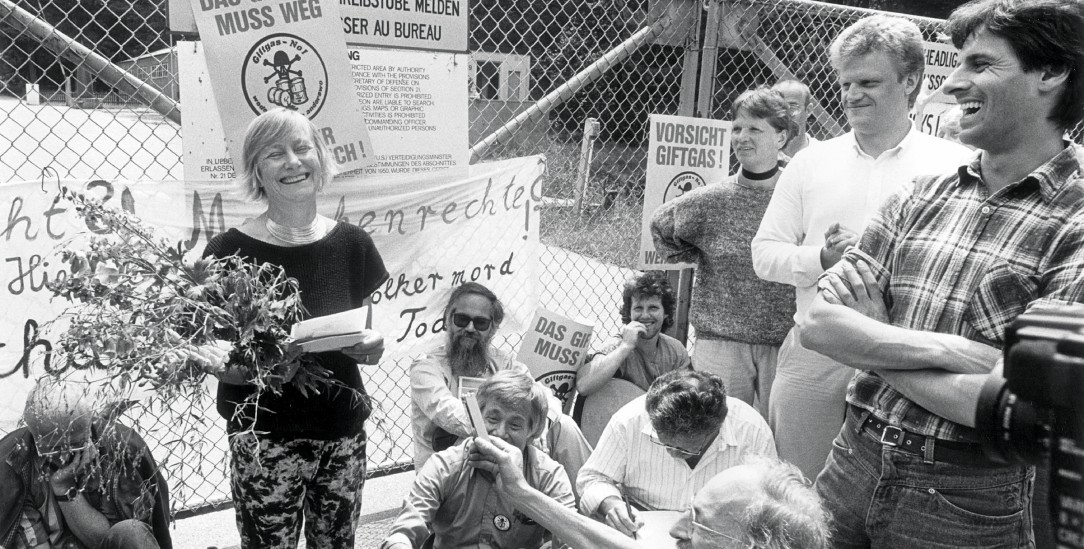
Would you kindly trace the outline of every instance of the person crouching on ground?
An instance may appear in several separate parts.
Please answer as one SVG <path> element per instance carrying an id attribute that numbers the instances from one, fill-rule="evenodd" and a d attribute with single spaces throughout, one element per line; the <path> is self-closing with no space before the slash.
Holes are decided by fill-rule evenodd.
<path id="1" fill-rule="evenodd" d="M 418 473 L 411 490 L 388 536 L 381 545 L 381 549 L 421 548 L 430 538 L 434 548 L 472 548 L 482 546 L 528 548 L 541 547 L 547 530 L 517 510 L 492 473 L 474 469 L 467 464 L 473 437 L 433 455 Z M 571 510 L 576 509 L 570 481 L 563 467 L 530 443 L 540 436 L 546 423 L 548 404 L 545 389 L 520 372 L 502 370 L 492 375 L 478 389 L 477 398 L 488 434 L 516 447 L 523 455 L 523 470 L 529 485 Z"/>
<path id="2" fill-rule="evenodd" d="M 42 377 L 27 398 L 23 419 L 25 427 L 17 429 L 0 439 L 0 548 L 28 549 L 170 549 L 168 488 L 146 444 L 136 432 L 116 422 L 112 398 L 104 406 L 99 397 L 85 385 Z"/>

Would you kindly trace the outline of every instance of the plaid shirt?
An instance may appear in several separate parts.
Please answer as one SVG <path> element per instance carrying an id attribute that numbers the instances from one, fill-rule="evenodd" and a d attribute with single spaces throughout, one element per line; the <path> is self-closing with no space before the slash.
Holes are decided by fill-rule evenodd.
<path id="1" fill-rule="evenodd" d="M 851 248 L 843 258 L 853 264 L 859 257 L 870 264 L 885 298 L 891 324 L 909 329 L 954 334 L 998 348 L 1002 347 L 1006 326 L 1027 309 L 1037 305 L 1058 305 L 1084 302 L 1084 178 L 1080 172 L 1084 159 L 1084 147 L 1071 145 L 1026 177 L 992 195 L 981 181 L 979 155 L 956 173 L 937 177 L 920 177 L 887 201 L 865 231 L 857 248 Z M 926 411 L 903 395 L 872 371 L 858 371 L 848 387 L 847 401 L 909 431 L 950 440 L 978 440 L 973 430 Z M 830 270 L 842 275 L 841 264 Z"/>

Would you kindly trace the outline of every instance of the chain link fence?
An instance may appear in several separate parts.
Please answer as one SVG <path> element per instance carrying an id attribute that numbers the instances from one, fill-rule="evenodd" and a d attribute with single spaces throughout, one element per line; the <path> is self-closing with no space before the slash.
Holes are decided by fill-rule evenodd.
<path id="1" fill-rule="evenodd" d="M 475 162 L 540 153 L 548 158 L 540 214 L 542 244 L 539 305 L 568 316 L 597 319 L 595 347 L 619 329 L 620 284 L 633 273 L 639 243 L 649 114 L 691 113 L 703 4 L 682 0 L 654 5 L 645 0 L 538 2 L 527 0 L 474 0 L 470 7 L 470 48 L 472 55 L 470 127 Z M 176 61 L 165 19 L 166 0 L 17 0 L 0 0 L 0 182 L 40 178 L 47 167 L 63 178 L 182 180 Z M 827 51 L 838 31 L 871 11 L 799 0 L 754 0 L 719 3 L 721 22 L 709 116 L 727 119 L 731 103 L 743 90 L 793 77 L 809 85 L 817 105 L 809 132 L 824 140 L 844 131 L 845 124 Z M 172 412 L 152 406 L 138 408 L 132 420 L 161 443 L 154 453 L 165 452 L 175 509 L 190 512 L 229 501 L 225 434 L 210 396 L 186 404 L 190 409 L 204 410 L 206 419 L 178 430 L 168 422 Z M 376 400 L 384 404 L 369 429 L 370 475 L 410 469 L 412 449 L 406 360 L 382 364 L 365 382 Z M 939 20 L 913 18 L 928 40 L 938 40 Z M 519 348 L 519 334 L 498 336 L 498 345 L 509 352 Z M 599 131 L 584 144 L 588 119 L 597 120 Z M 7 403 L 8 410 L 21 410 L 21 403 Z M 1080 141 L 1080 127 L 1072 135 Z"/>

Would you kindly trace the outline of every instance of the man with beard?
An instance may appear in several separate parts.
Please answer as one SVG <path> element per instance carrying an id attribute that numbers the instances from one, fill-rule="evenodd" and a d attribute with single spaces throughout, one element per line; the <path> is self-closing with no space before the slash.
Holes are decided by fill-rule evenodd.
<path id="1" fill-rule="evenodd" d="M 457 287 L 451 294 L 445 308 L 444 319 L 447 337 L 445 342 L 411 365 L 412 419 L 415 451 L 414 458 L 416 470 L 420 470 L 433 453 L 444 449 L 474 434 L 465 405 L 459 397 L 460 385 L 464 378 L 486 379 L 500 370 L 514 370 L 533 378 L 526 366 L 490 344 L 504 317 L 503 305 L 493 292 L 481 284 L 468 282 Z M 570 479 L 574 479 L 591 450 L 575 422 L 568 416 L 561 413 L 561 404 L 547 388 L 547 394 L 551 395 L 547 425 L 542 435 L 535 443 L 565 468 Z"/>
<path id="2" fill-rule="evenodd" d="M 679 549 L 826 549 L 830 548 L 829 517 L 819 498 L 795 466 L 770 458 L 753 458 L 715 476 L 699 491 L 670 532 Z M 499 475 L 505 495 L 514 502 L 517 508 L 545 528 L 560 532 L 561 541 L 576 549 L 641 549 L 644 545 L 586 516 L 574 513 L 559 502 L 529 485 L 522 472 L 522 454 L 514 445 L 492 438 L 488 441 L 476 439 L 471 448 L 470 465 Z"/>

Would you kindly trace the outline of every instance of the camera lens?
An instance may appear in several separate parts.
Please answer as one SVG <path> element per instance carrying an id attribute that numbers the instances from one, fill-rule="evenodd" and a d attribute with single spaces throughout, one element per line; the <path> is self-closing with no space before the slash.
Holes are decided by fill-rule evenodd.
<path id="1" fill-rule="evenodd" d="M 981 391 L 976 412 L 976 427 L 980 435 L 984 452 L 989 458 L 1002 463 L 1034 464 L 1039 462 L 1050 441 L 1049 421 L 1045 421 L 1033 405 L 1017 397 L 1007 386 L 1005 379 L 993 377 L 987 380 Z"/>

